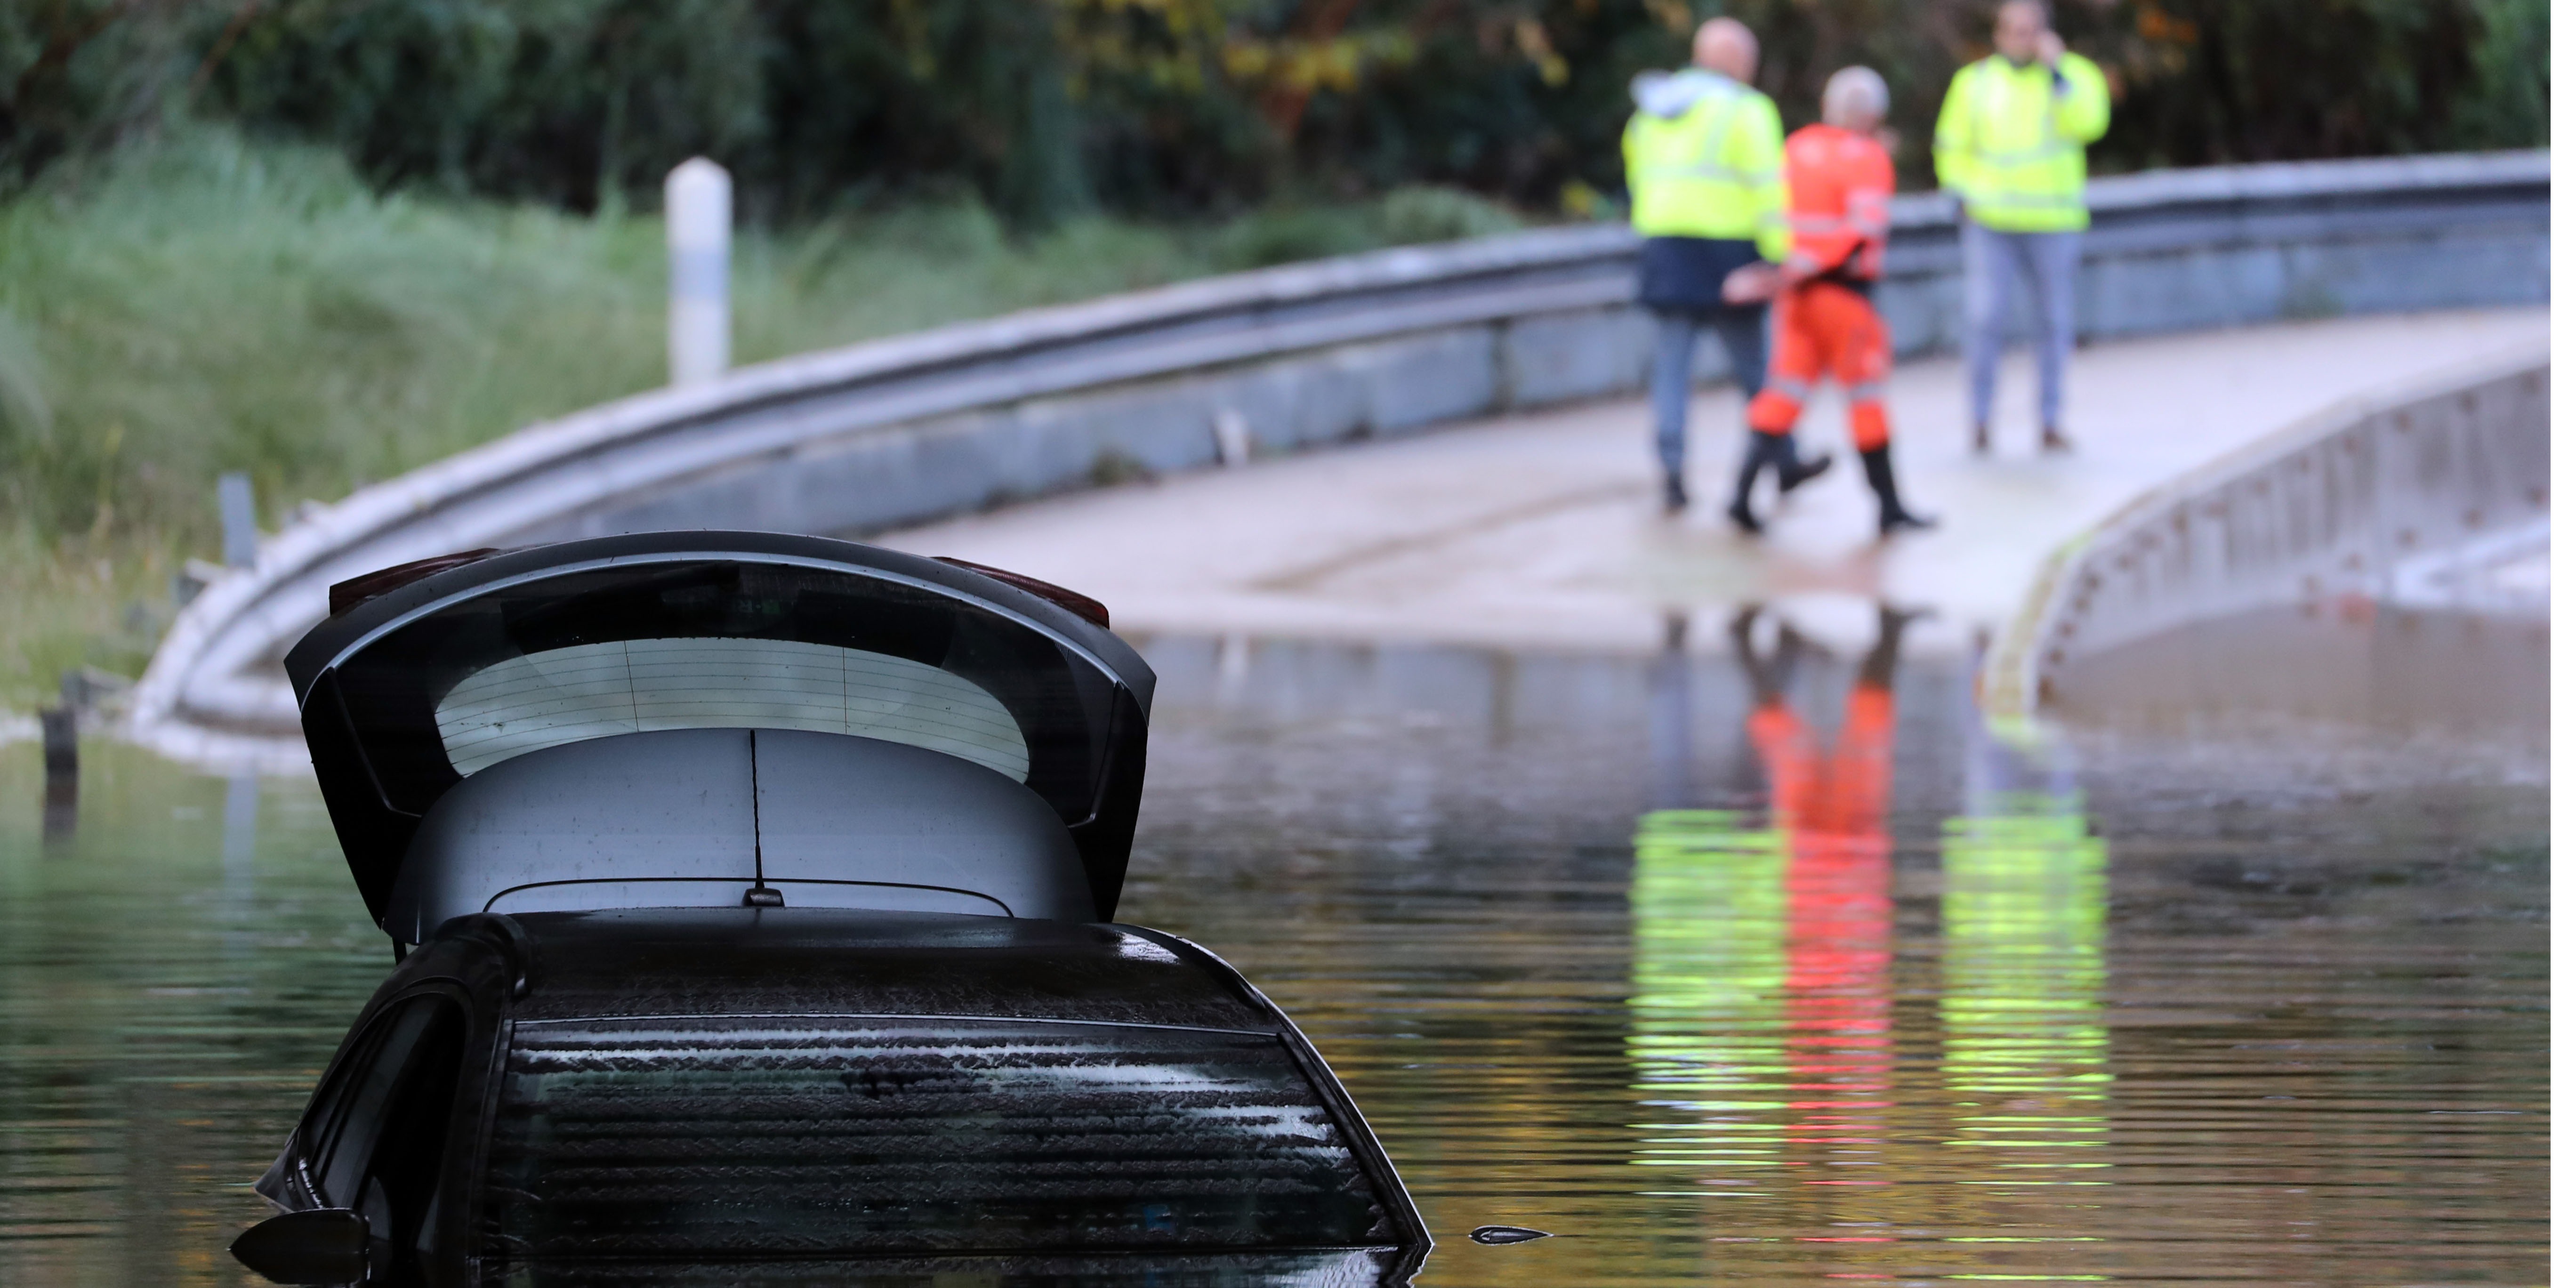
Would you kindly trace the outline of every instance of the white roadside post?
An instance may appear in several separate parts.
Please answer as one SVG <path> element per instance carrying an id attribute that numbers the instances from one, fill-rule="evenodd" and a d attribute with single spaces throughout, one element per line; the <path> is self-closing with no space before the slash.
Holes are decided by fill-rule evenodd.
<path id="1" fill-rule="evenodd" d="M 232 568 L 248 568 L 256 562 L 259 540 L 254 492 L 250 476 L 244 472 L 235 471 L 221 474 L 217 480 L 218 506 L 223 542 L 224 564 Z"/>
<path id="2" fill-rule="evenodd" d="M 684 162 L 671 171 L 665 183 L 665 217 L 669 256 L 670 290 L 668 326 L 670 381 L 676 387 L 711 381 L 726 372 L 730 362 L 729 255 L 731 220 L 731 181 L 727 170 L 701 156 Z"/>

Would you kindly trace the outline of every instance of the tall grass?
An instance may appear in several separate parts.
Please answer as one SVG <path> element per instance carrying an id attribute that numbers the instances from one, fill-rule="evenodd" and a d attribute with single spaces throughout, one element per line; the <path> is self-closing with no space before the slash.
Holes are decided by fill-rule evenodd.
<path id="1" fill-rule="evenodd" d="M 249 142 L 204 128 L 53 173 L 44 187 L 0 207 L 0 706 L 23 707 L 50 689 L 59 670 L 86 663 L 132 673 L 167 611 L 167 577 L 187 558 L 216 552 L 213 480 L 223 470 L 247 470 L 272 529 L 306 498 L 325 500 L 536 421 L 655 385 L 663 378 L 664 241 L 658 216 L 620 213 L 581 217 L 544 208 L 374 193 L 329 150 Z M 1510 215 L 1463 193 L 1414 188 L 1352 206 L 1277 208 L 1222 224 L 1168 226 L 1090 218 L 1021 240 L 971 200 L 858 214 L 791 230 L 746 232 L 736 246 L 736 355 L 748 361 L 1245 266 L 1510 227 Z"/>

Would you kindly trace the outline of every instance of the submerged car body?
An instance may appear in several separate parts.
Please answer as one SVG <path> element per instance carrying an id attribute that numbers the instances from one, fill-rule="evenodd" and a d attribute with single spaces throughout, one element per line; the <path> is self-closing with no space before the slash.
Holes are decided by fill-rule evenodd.
<path id="1" fill-rule="evenodd" d="M 1366 1283 L 1403 1279 L 1430 1245 L 1420 1218 L 1347 1094 L 1288 1018 L 1215 956 L 1176 937 L 1111 922 L 1136 816 L 1152 675 L 1085 602 L 1051 588 L 847 543 L 761 534 L 685 533 L 599 539 L 389 573 L 361 582 L 289 658 L 323 790 L 358 885 L 401 960 L 346 1039 L 260 1191 L 285 1212 L 235 1245 L 252 1267 L 289 1282 L 909 1281 L 957 1272 L 1004 1282 Z"/>

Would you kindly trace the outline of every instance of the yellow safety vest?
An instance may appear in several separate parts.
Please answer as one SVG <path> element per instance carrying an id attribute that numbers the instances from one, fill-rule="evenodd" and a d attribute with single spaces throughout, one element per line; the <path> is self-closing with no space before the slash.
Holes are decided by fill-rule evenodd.
<path id="1" fill-rule="evenodd" d="M 1716 86 L 1679 114 L 1667 117 L 1641 110 L 1631 117 L 1623 137 L 1633 226 L 1641 235 L 1753 240 L 1766 260 L 1784 260 L 1789 244 L 1782 173 L 1782 131 L 1777 109 L 1765 94 L 1732 81 L 1710 76 Z"/>
<path id="2" fill-rule="evenodd" d="M 2071 52 L 2061 58 L 2058 69 L 2066 84 L 2061 92 L 2046 67 L 2035 62 L 2019 68 L 1997 54 L 1963 68 L 1954 76 L 1937 121 L 1934 150 L 1940 185 L 1960 196 L 1969 219 L 1999 231 L 2076 231 L 2090 226 L 2084 196 L 2086 168 L 2083 147 L 2103 135 L 2110 119 L 2107 85 L 2096 63 Z"/>

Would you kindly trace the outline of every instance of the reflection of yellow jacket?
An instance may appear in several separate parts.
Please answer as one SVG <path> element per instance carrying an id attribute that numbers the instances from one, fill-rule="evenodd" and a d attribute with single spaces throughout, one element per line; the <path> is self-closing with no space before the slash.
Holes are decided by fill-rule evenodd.
<path id="1" fill-rule="evenodd" d="M 1622 140 L 1635 230 L 1646 236 L 1753 240 L 1765 259 L 1785 259 L 1788 247 L 1782 167 L 1783 132 L 1776 106 L 1762 92 L 1703 69 L 1641 76 L 1631 90 L 1639 108 L 1628 124 Z"/>
<path id="2" fill-rule="evenodd" d="M 2083 147 L 2103 136 L 2110 116 L 2105 78 L 2095 63 L 2071 52 L 2063 56 L 2055 72 L 2037 63 L 2019 67 L 1997 54 L 1969 65 L 1955 74 L 1937 121 L 1934 150 L 1940 185 L 1962 197 L 1968 217 L 1992 229 L 2015 232 L 2080 230 L 2090 225 L 2083 194 L 2086 169 Z"/>

